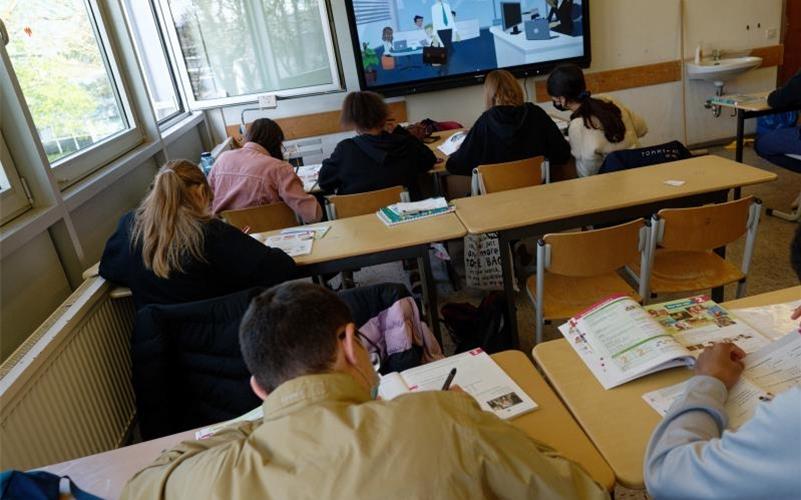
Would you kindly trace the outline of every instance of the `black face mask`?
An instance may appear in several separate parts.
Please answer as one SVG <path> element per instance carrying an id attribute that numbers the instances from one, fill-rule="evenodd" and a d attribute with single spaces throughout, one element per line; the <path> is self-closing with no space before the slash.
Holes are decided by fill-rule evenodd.
<path id="1" fill-rule="evenodd" d="M 569 109 L 557 101 L 552 101 L 554 108 L 560 111 L 566 111 Z"/>

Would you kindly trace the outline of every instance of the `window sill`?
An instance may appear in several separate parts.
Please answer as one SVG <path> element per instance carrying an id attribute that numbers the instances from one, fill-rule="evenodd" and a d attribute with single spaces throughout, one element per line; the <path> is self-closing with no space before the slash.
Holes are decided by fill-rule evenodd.
<path id="1" fill-rule="evenodd" d="M 180 120 L 167 127 L 161 131 L 162 139 L 165 145 L 169 145 L 173 143 L 199 124 L 204 121 L 204 112 L 194 112 L 187 115 Z"/>
<path id="2" fill-rule="evenodd" d="M 51 226 L 58 222 L 62 218 L 63 212 L 56 206 L 49 206 L 45 207 L 32 208 L 9 221 L 0 228 L 0 260 L 4 259 L 26 244 L 31 240 L 45 231 Z"/>

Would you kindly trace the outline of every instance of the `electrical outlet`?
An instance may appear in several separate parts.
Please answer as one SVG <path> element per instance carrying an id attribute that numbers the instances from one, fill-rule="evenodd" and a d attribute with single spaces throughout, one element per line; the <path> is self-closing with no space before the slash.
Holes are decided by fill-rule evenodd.
<path id="1" fill-rule="evenodd" d="M 277 96 L 274 94 L 263 94 L 265 95 L 260 95 L 258 100 L 260 108 L 264 108 L 273 109 L 277 107 Z"/>
<path id="2" fill-rule="evenodd" d="M 769 40 L 773 40 L 777 38 L 777 28 L 767 28 L 765 32 L 766 39 Z"/>

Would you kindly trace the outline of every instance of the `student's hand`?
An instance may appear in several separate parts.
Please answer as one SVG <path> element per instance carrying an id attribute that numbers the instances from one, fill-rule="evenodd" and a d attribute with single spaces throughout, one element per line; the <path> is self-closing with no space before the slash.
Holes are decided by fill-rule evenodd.
<path id="1" fill-rule="evenodd" d="M 799 305 L 792 313 L 791 315 L 791 319 L 794 320 L 801 318 L 801 305 Z"/>
<path id="2" fill-rule="evenodd" d="M 743 370 L 744 366 L 741 360 L 745 356 L 745 352 L 733 343 L 717 343 L 711 346 L 706 347 L 697 360 L 695 367 L 695 374 L 710 376 L 718 379 L 723 382 L 727 389 L 731 389 L 738 381 Z"/>

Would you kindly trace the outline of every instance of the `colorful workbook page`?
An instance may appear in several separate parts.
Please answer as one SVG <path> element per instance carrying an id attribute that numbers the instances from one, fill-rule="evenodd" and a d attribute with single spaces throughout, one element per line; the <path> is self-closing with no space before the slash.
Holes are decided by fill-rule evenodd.
<path id="1" fill-rule="evenodd" d="M 535 410 L 538 406 L 496 362 L 481 349 L 476 349 L 452 356 L 441 360 L 406 370 L 400 373 L 395 372 L 382 376 L 378 394 L 384 399 L 392 399 L 405 393 L 434 390 L 441 390 L 452 369 L 456 368 L 456 374 L 452 382 L 474 398 L 483 410 L 492 412 L 501 418 L 508 419 Z"/>
<path id="2" fill-rule="evenodd" d="M 756 352 L 747 355 L 744 359 L 745 368 L 740 380 L 729 392 L 725 407 L 729 422 L 729 428 L 735 429 L 751 418 L 760 403 L 771 400 L 776 395 L 791 387 L 801 384 L 801 333 L 794 331 L 771 343 Z M 643 399 L 661 415 L 666 415 L 677 399 L 684 393 L 687 381 L 644 394 Z"/>
<path id="3" fill-rule="evenodd" d="M 573 318 L 559 327 L 560 331 L 605 389 L 610 389 L 649 373 L 677 366 L 693 364 L 693 359 L 689 352 L 646 311 L 635 301 L 627 296 L 618 295 L 610 297 Z"/>
<path id="4" fill-rule="evenodd" d="M 288 256 L 293 257 L 307 255 L 311 253 L 315 237 L 315 231 L 309 231 L 305 232 L 297 232 L 285 234 L 281 234 L 267 237 L 264 242 L 267 246 L 282 249 Z"/>
<path id="5" fill-rule="evenodd" d="M 443 196 L 438 198 L 431 198 L 416 202 L 403 202 L 394 204 L 381 208 L 376 214 L 380 220 L 389 226 L 405 223 L 453 212 L 456 209 L 448 203 Z"/>

